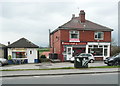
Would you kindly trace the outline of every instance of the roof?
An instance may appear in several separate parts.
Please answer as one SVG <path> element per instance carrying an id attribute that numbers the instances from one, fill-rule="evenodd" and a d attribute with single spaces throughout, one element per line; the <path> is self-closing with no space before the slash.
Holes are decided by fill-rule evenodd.
<path id="1" fill-rule="evenodd" d="M 28 40 L 24 38 L 22 38 L 13 43 L 7 46 L 9 48 L 38 48 L 40 47 L 34 44 Z"/>
<path id="2" fill-rule="evenodd" d="M 71 20 L 64 24 L 60 26 L 55 30 L 51 33 L 53 33 L 58 30 L 63 29 L 70 29 L 81 30 L 85 30 L 98 31 L 112 31 L 114 30 L 107 27 L 101 25 L 90 21 L 89 20 L 85 20 L 85 23 L 81 23 L 80 20 L 80 18 L 79 17 L 75 17 L 71 19 Z"/>

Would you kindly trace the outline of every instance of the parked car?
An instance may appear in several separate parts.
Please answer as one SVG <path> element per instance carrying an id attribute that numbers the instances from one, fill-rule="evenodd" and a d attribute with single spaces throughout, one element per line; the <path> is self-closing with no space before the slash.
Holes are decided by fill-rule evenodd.
<path id="1" fill-rule="evenodd" d="M 104 61 L 104 63 L 108 65 L 109 66 L 115 66 L 120 65 L 120 53 L 117 54 L 111 57 L 107 57 Z"/>
<path id="2" fill-rule="evenodd" d="M 88 57 L 90 63 L 94 63 L 95 58 L 94 57 L 91 53 L 82 53 L 76 56 L 81 57 Z M 72 62 L 73 63 L 75 59 L 75 57 L 71 57 L 73 58 L 70 58 L 70 62 Z"/>
<path id="3" fill-rule="evenodd" d="M 0 58 L 0 67 L 8 64 L 8 60 L 3 58 Z"/>

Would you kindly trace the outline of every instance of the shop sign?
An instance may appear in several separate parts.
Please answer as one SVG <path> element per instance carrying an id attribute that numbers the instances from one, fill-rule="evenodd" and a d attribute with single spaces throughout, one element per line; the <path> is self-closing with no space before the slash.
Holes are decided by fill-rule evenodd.
<path id="1" fill-rule="evenodd" d="M 24 48 L 12 48 L 13 51 L 26 51 L 26 49 Z"/>
<path id="2" fill-rule="evenodd" d="M 69 39 L 70 42 L 80 42 L 80 40 L 78 39 L 73 38 L 75 39 Z"/>
<path id="3" fill-rule="evenodd" d="M 88 43 L 84 42 L 85 43 L 80 42 L 62 42 L 63 45 L 86 45 Z"/>

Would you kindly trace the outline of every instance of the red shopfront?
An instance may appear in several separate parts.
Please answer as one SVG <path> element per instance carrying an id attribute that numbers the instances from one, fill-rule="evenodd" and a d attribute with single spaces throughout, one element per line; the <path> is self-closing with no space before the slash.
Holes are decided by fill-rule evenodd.
<path id="1" fill-rule="evenodd" d="M 85 42 L 62 42 L 62 55 L 63 59 L 61 60 L 65 61 L 69 61 L 71 57 L 75 56 L 81 53 L 85 53 L 86 51 L 86 47 L 87 43 Z"/>

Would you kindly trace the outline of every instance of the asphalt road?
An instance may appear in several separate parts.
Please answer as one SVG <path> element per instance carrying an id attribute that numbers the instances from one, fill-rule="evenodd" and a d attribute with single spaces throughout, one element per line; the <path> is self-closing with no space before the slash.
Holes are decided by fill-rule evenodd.
<path id="1" fill-rule="evenodd" d="M 81 75 L 83 74 L 73 75 L 65 75 L 49 76 L 32 76 L 28 77 L 30 76 L 26 77 L 12 77 L 2 78 L 2 84 L 118 84 L 118 73 L 107 73 L 103 74 L 89 74 Z"/>

